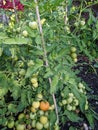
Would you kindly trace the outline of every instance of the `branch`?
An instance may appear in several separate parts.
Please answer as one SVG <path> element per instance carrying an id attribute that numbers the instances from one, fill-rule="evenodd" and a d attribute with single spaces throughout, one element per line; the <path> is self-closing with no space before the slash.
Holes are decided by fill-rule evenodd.
<path id="1" fill-rule="evenodd" d="M 15 12 L 16 22 L 18 22 L 17 12 L 16 9 L 15 2 L 16 1 L 12 0 L 13 4 L 14 12 Z"/>
<path id="2" fill-rule="evenodd" d="M 44 53 L 45 66 L 48 67 L 49 65 L 47 57 L 47 53 L 45 44 L 45 40 L 44 39 L 42 27 L 40 17 L 39 8 L 37 4 L 37 0 L 34 0 L 36 4 L 36 13 L 38 21 L 39 29 L 41 37 L 42 45 Z M 52 94 L 53 99 L 55 107 L 56 117 L 57 115 L 57 123 L 59 123 L 59 119 L 57 106 L 56 99 L 54 94 Z M 51 78 L 48 78 L 50 86 L 51 88 L 51 82 L 52 82 Z"/>

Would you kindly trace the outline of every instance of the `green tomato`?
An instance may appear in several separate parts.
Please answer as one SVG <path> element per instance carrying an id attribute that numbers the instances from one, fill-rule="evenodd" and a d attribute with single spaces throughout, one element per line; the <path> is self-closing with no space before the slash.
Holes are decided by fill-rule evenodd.
<path id="1" fill-rule="evenodd" d="M 78 60 L 79 59 L 75 58 L 72 60 L 76 63 Z"/>
<path id="2" fill-rule="evenodd" d="M 43 125 L 47 123 L 48 121 L 48 120 L 47 116 L 41 116 L 40 119 L 40 121 Z"/>
<path id="3" fill-rule="evenodd" d="M 67 94 L 70 96 L 68 97 L 74 97 L 74 94 L 72 93 Z"/>
<path id="4" fill-rule="evenodd" d="M 35 128 L 36 126 L 36 120 L 33 120 L 31 123 L 32 127 Z"/>
<path id="5" fill-rule="evenodd" d="M 79 22 L 75 22 L 74 24 L 77 28 L 79 26 Z"/>
<path id="6" fill-rule="evenodd" d="M 77 54 L 75 53 L 71 53 L 71 57 L 74 59 L 77 58 Z"/>
<path id="7" fill-rule="evenodd" d="M 85 110 L 88 110 L 89 107 L 87 103 L 85 106 Z"/>
<path id="8" fill-rule="evenodd" d="M 18 120 L 20 120 L 24 118 L 25 118 L 25 114 L 24 113 L 20 113 L 18 116 Z"/>
<path id="9" fill-rule="evenodd" d="M 31 27 L 33 29 L 37 29 L 38 25 L 37 26 L 37 22 L 33 21 L 34 22 L 29 22 L 29 27 Z"/>
<path id="10" fill-rule="evenodd" d="M 85 21 L 83 19 L 80 23 L 81 26 L 84 26 L 85 25 Z"/>
<path id="11" fill-rule="evenodd" d="M 42 130 L 43 128 L 43 124 L 39 122 L 37 122 L 36 125 L 36 129 L 38 130 Z"/>
<path id="12" fill-rule="evenodd" d="M 27 37 L 28 35 L 28 33 L 25 29 L 22 33 L 24 37 Z"/>
<path id="13" fill-rule="evenodd" d="M 72 111 L 72 106 L 68 104 L 67 106 L 67 110 Z"/>
<path id="14" fill-rule="evenodd" d="M 79 89 L 80 94 L 81 93 L 85 93 L 83 91 L 83 89 Z"/>
<path id="15" fill-rule="evenodd" d="M 44 111 L 40 110 L 37 112 L 41 115 L 44 115 Z"/>
<path id="16" fill-rule="evenodd" d="M 32 113 L 31 111 L 30 115 L 30 119 L 33 119 L 31 120 L 35 119 L 36 115 L 36 113 Z"/>
<path id="17" fill-rule="evenodd" d="M 63 100 L 62 101 L 63 106 L 64 105 L 67 104 L 67 100 L 65 99 Z"/>
<path id="18" fill-rule="evenodd" d="M 44 123 L 44 128 L 47 129 L 49 128 L 49 123 L 48 121 L 45 125 Z"/>
<path id="19" fill-rule="evenodd" d="M 26 72 L 25 69 L 21 69 L 19 72 L 20 75 L 23 76 L 24 76 Z"/>
<path id="20" fill-rule="evenodd" d="M 79 105 L 79 100 L 75 99 L 74 100 L 74 105 L 77 106 Z"/>
<path id="21" fill-rule="evenodd" d="M 74 98 L 70 97 L 67 99 L 67 103 L 69 104 L 72 103 L 73 99 Z"/>
<path id="22" fill-rule="evenodd" d="M 17 124 L 16 129 L 17 130 L 25 130 L 25 125 L 23 124 Z"/>
<path id="23" fill-rule="evenodd" d="M 35 64 L 33 60 L 29 60 L 27 64 L 28 66 L 29 67 L 34 65 Z"/>
<path id="24" fill-rule="evenodd" d="M 72 106 L 72 109 L 73 111 L 76 110 L 76 106 Z"/>
<path id="25" fill-rule="evenodd" d="M 7 126 L 9 127 L 7 128 L 11 128 L 10 129 L 14 127 L 14 120 L 10 120 L 12 121 L 8 121 Z"/>
<path id="26" fill-rule="evenodd" d="M 77 49 L 75 47 L 71 47 L 71 49 L 70 49 L 72 53 L 76 52 Z"/>
<path id="27" fill-rule="evenodd" d="M 81 82 L 78 84 L 78 86 L 80 89 L 85 87 L 84 86 Z"/>

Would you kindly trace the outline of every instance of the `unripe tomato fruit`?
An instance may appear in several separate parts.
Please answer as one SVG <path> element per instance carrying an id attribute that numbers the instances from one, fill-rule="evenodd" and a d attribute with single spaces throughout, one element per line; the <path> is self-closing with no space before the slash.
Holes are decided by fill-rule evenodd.
<path id="1" fill-rule="evenodd" d="M 23 124 L 17 124 L 16 129 L 17 130 L 25 130 L 25 125 Z"/>
<path id="2" fill-rule="evenodd" d="M 47 123 L 48 122 L 48 118 L 45 116 L 41 116 L 40 119 L 40 121 L 43 125 Z"/>
<path id="3" fill-rule="evenodd" d="M 71 49 L 70 49 L 72 53 L 76 52 L 77 49 L 75 47 L 71 47 Z"/>
<path id="4" fill-rule="evenodd" d="M 24 118 L 25 118 L 25 114 L 24 113 L 20 113 L 18 116 L 18 120 L 20 120 Z"/>
<path id="5" fill-rule="evenodd" d="M 43 96 L 40 92 L 38 95 L 37 93 L 37 98 L 39 101 L 42 100 Z"/>
<path id="6" fill-rule="evenodd" d="M 25 29 L 22 33 L 24 37 L 27 37 L 28 35 L 28 33 Z"/>
<path id="7" fill-rule="evenodd" d="M 33 101 L 32 106 L 32 107 L 36 109 L 39 108 L 40 104 L 40 102 L 38 101 Z"/>
<path id="8" fill-rule="evenodd" d="M 31 78 L 31 83 L 33 84 L 37 83 L 37 78 L 35 77 L 33 78 Z"/>
<path id="9" fill-rule="evenodd" d="M 44 115 L 44 111 L 40 110 L 37 112 L 41 115 Z"/>
<path id="10" fill-rule="evenodd" d="M 84 85 L 80 82 L 78 85 L 78 86 L 80 89 L 84 87 Z"/>
<path id="11" fill-rule="evenodd" d="M 36 129 L 38 130 L 42 130 L 43 128 L 43 124 L 42 124 L 39 122 L 37 122 L 36 125 Z"/>
<path id="12" fill-rule="evenodd" d="M 45 125 L 44 123 L 44 128 L 47 129 L 49 128 L 49 123 L 48 121 Z"/>
<path id="13" fill-rule="evenodd" d="M 30 108 L 31 112 L 36 113 L 36 110 L 33 106 Z"/>
<path id="14" fill-rule="evenodd" d="M 31 123 L 32 127 L 35 128 L 36 126 L 36 120 L 33 120 Z"/>
<path id="15" fill-rule="evenodd" d="M 8 128 L 10 128 L 10 129 L 14 127 L 14 120 L 8 121 L 8 125 L 7 123 Z"/>
<path id="16" fill-rule="evenodd" d="M 74 105 L 77 106 L 79 105 L 79 102 L 76 98 L 74 101 Z"/>
<path id="17" fill-rule="evenodd" d="M 79 59 L 75 58 L 72 60 L 76 63 L 78 60 Z"/>
<path id="18" fill-rule="evenodd" d="M 62 103 L 63 105 L 67 104 L 67 102 L 65 98 L 63 101 L 62 99 Z"/>
<path id="19" fill-rule="evenodd" d="M 72 103 L 73 99 L 74 98 L 70 97 L 67 99 L 67 103 L 69 104 Z"/>
<path id="20" fill-rule="evenodd" d="M 71 53 L 71 57 L 74 59 L 77 58 L 77 54 L 75 53 Z"/>
<path id="21" fill-rule="evenodd" d="M 38 25 L 37 26 L 37 22 L 33 21 L 34 22 L 29 22 L 29 27 L 31 27 L 33 29 L 37 29 Z"/>
<path id="22" fill-rule="evenodd" d="M 41 21 L 42 26 L 46 20 L 44 17 Z"/>
<path id="23" fill-rule="evenodd" d="M 67 94 L 70 96 L 68 97 L 74 97 L 74 94 L 72 93 Z"/>
<path id="24" fill-rule="evenodd" d="M 72 106 L 68 104 L 67 106 L 67 110 L 71 111 L 72 110 Z"/>
<path id="25" fill-rule="evenodd" d="M 30 115 L 30 119 L 33 119 L 31 120 L 35 119 L 36 115 L 36 113 L 32 113 L 31 111 Z"/>
<path id="26" fill-rule="evenodd" d="M 38 87 L 38 82 L 37 82 L 33 84 L 33 87 L 36 88 Z"/>

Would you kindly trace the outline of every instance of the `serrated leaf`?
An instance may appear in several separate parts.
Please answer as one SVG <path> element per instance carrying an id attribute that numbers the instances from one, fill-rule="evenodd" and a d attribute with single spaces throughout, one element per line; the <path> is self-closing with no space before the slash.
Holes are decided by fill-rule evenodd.
<path id="1" fill-rule="evenodd" d="M 28 78 L 29 77 L 40 68 L 43 66 L 43 62 L 40 62 L 35 65 L 28 68 L 26 73 L 25 78 Z"/>
<path id="2" fill-rule="evenodd" d="M 59 82 L 59 77 L 56 75 L 55 75 L 52 80 L 50 91 L 51 94 L 56 92 L 57 88 L 58 80 Z"/>
<path id="3" fill-rule="evenodd" d="M 35 41 L 37 44 L 41 44 L 41 38 L 39 34 L 35 39 Z"/>
<path id="4" fill-rule="evenodd" d="M 68 111 L 69 110 L 65 110 L 64 113 L 69 119 L 70 120 L 73 122 L 75 122 L 82 121 L 82 117 L 81 119 L 76 113 Z"/>
<path id="5" fill-rule="evenodd" d="M 29 44 L 29 39 L 25 38 L 8 38 L 4 40 L 3 39 L 3 44 L 17 44 L 15 45 L 20 44 L 18 45 L 25 44 Z"/>
<path id="6" fill-rule="evenodd" d="M 89 122 L 89 123 L 93 130 L 94 128 L 94 119 L 93 114 L 90 113 L 92 112 L 88 112 L 84 114 L 87 116 L 86 117 Z"/>

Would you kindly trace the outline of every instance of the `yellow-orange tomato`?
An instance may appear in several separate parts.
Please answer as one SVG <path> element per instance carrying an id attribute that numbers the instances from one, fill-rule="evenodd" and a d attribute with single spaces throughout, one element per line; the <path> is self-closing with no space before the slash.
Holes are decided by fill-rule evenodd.
<path id="1" fill-rule="evenodd" d="M 50 110 L 49 109 L 50 105 L 49 102 L 41 101 L 40 104 L 40 109 L 44 111 Z"/>

